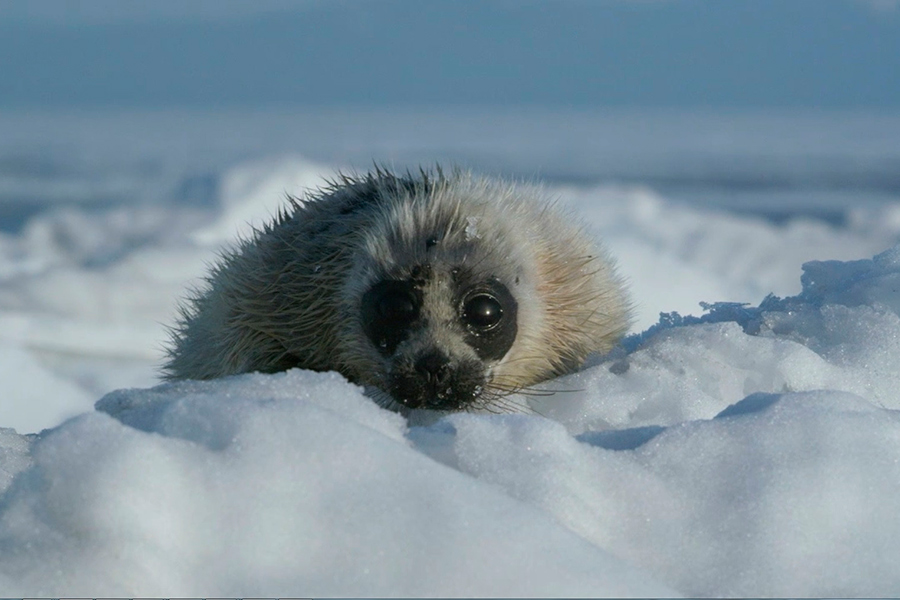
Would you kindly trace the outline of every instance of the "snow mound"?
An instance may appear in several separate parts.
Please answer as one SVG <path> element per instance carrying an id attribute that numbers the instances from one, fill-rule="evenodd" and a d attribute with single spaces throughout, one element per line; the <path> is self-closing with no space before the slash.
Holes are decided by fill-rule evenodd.
<path id="1" fill-rule="evenodd" d="M 636 306 L 636 329 L 641 330 L 654 324 L 660 311 L 695 313 L 701 299 L 738 302 L 760 302 L 767 294 L 794 295 L 800 291 L 799 278 L 801 265 L 824 257 L 844 261 L 866 258 L 900 242 L 900 204 L 851 208 L 847 223 L 841 228 L 808 218 L 796 218 L 779 225 L 761 219 L 708 210 L 675 202 L 650 189 L 638 186 L 625 187 L 608 185 L 591 188 L 560 188 L 561 200 L 571 205 L 592 225 L 618 262 L 622 273 L 627 276 Z"/>
<path id="2" fill-rule="evenodd" d="M 373 595 L 593 595 L 599 593 L 646 596 L 672 593 L 634 568 L 578 537 L 535 508 L 506 496 L 502 491 L 430 460 L 405 441 L 405 420 L 378 407 L 339 376 L 296 371 L 272 376 L 251 375 L 215 382 L 178 384 L 114 393 L 97 403 L 102 413 L 82 415 L 41 438 L 32 449 L 34 465 L 20 475 L 4 497 L 0 519 L 1 571 L 7 578 L 2 588 L 24 594 L 107 594 L 119 596 L 176 594 L 330 596 Z"/>
<path id="3" fill-rule="evenodd" d="M 512 595 L 893 596 L 900 592 L 900 460 L 900 315 L 900 247 L 865 261 L 807 263 L 799 296 L 767 299 L 758 306 L 715 303 L 700 317 L 665 314 L 655 326 L 626 340 L 620 352 L 545 387 L 558 393 L 525 399 L 539 415 L 452 414 L 419 426 L 380 408 L 337 374 L 296 371 L 271 375 L 250 374 L 211 382 L 182 382 L 110 393 L 97 403 L 97 409 L 29 439 L 0 429 L 0 585 L 14 595 L 339 595 Z"/>
<path id="4" fill-rule="evenodd" d="M 869 260 L 806 262 L 800 295 L 786 298 L 768 297 L 756 308 L 736 303 L 704 304 L 708 312 L 700 317 L 663 313 L 658 323 L 642 333 L 626 338 L 622 355 L 609 357 L 607 363 L 552 382 L 547 388 L 560 392 L 546 399 L 531 400 L 540 413 L 566 424 L 571 431 L 675 424 L 685 420 L 710 419 L 726 407 L 753 393 L 778 393 L 823 390 L 838 390 L 858 395 L 880 406 L 900 409 L 900 257 L 900 245 Z"/>
<path id="5" fill-rule="evenodd" d="M 894 516 L 900 505 L 900 466 L 895 459 L 900 449 L 900 417 L 847 393 L 823 391 L 774 395 L 753 394 L 711 420 L 687 422 L 671 426 L 585 432 L 577 437 L 551 421 L 518 416 L 486 418 L 459 414 L 428 430 L 414 432 L 419 445 L 447 464 L 482 481 L 495 484 L 519 501 L 541 508 L 583 538 L 644 569 L 682 593 L 692 596 L 822 596 L 893 595 L 900 587 L 896 564 L 900 551 L 900 529 Z"/>

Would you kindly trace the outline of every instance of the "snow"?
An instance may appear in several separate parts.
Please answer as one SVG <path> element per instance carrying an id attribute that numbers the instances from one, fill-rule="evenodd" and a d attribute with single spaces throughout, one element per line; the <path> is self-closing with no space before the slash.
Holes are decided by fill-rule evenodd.
<path id="1" fill-rule="evenodd" d="M 704 202 L 688 203 L 654 187 L 601 179 L 588 183 L 548 181 L 547 191 L 581 215 L 617 258 L 638 305 L 633 333 L 609 357 L 593 357 L 582 371 L 543 384 L 549 394 L 518 399 L 532 414 L 419 415 L 410 421 L 380 408 L 336 373 L 249 374 L 217 381 L 160 384 L 155 371 L 177 303 L 224 246 L 277 211 L 282 196 L 317 185 L 340 164 L 285 152 L 197 166 L 185 159 L 186 181 L 214 169 L 213 201 L 121 201 L 102 207 L 81 201 L 83 186 L 64 194 L 54 182 L 35 182 L 35 189 L 59 191 L 29 219 L 0 233 L 0 588 L 12 596 L 674 596 L 896 596 L 900 591 L 900 523 L 900 197 L 846 207 L 839 223 L 815 219 L 799 210 L 787 221 L 711 209 Z M 862 162 L 898 154 L 886 137 L 847 151 Z M 772 152 L 806 178 L 818 168 L 785 144 Z M 168 165 L 160 179 L 134 178 L 165 197 L 176 169 Z M 78 180 L 116 181 L 118 171 L 88 166 Z M 527 169 L 536 156 L 518 142 L 507 155 Z M 82 120 L 52 122 L 65 143 L 67 126 L 81 132 Z M 101 166 L 112 149 L 92 149 Z M 836 148 L 815 148 L 831 162 Z"/>
<path id="2" fill-rule="evenodd" d="M 404 441 L 404 419 L 380 409 L 336 374 L 291 373 L 267 377 L 252 375 L 222 382 L 178 384 L 150 390 L 118 392 L 104 398 L 97 408 L 115 414 L 121 422 L 101 413 L 88 413 L 43 436 L 32 448 L 33 464 L 6 495 L 2 523 L 5 572 L 19 575 L 2 587 L 46 596 L 59 589 L 82 595 L 94 589 L 120 597 L 136 590 L 159 596 L 173 588 L 184 594 L 265 594 L 351 595 L 360 593 L 401 595 L 552 594 L 588 595 L 599 588 L 614 594 L 660 595 L 667 588 L 642 579 L 641 572 L 557 525 L 550 516 L 423 456 Z"/>

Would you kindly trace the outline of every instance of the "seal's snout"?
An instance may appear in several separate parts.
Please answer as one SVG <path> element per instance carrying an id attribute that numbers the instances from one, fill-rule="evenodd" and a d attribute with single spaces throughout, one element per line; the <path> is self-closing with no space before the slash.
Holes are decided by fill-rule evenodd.
<path id="1" fill-rule="evenodd" d="M 390 380 L 391 395 L 405 406 L 412 409 L 421 408 L 436 410 L 460 410 L 475 401 L 484 385 L 484 377 L 481 364 L 477 361 L 453 361 L 441 351 L 433 350 L 424 353 L 414 360 L 399 367 L 392 374 Z"/>

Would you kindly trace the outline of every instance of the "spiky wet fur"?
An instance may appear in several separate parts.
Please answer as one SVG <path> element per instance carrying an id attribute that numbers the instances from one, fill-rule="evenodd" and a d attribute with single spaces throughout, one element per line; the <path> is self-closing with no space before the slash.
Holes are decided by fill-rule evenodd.
<path id="1" fill-rule="evenodd" d="M 579 367 L 589 353 L 606 353 L 628 329 L 629 307 L 623 286 L 606 252 L 597 247 L 571 216 L 555 209 L 539 188 L 479 177 L 463 170 L 396 175 L 381 168 L 362 176 L 342 176 L 301 201 L 295 199 L 271 222 L 224 256 L 212 270 L 204 288 L 188 300 L 173 331 L 165 373 L 168 379 L 206 379 L 251 371 L 274 372 L 294 367 L 339 371 L 350 380 L 375 389 L 374 397 L 387 407 L 400 408 L 384 391 L 391 364 L 363 333 L 359 301 L 372 284 L 384 278 L 404 279 L 418 266 L 428 264 L 437 274 L 429 284 L 432 298 L 451 293 L 448 272 L 460 266 L 484 278 L 495 277 L 507 286 L 518 302 L 518 330 L 513 346 L 500 361 L 485 365 L 487 386 L 470 408 L 504 408 L 504 396 Z M 426 336 L 408 342 L 402 351 L 414 353 L 416 344 L 434 343 L 460 359 L 470 360 L 476 354 L 451 332 L 433 326 Z M 450 304 L 433 302 L 423 307 L 433 322 L 456 317 Z"/>

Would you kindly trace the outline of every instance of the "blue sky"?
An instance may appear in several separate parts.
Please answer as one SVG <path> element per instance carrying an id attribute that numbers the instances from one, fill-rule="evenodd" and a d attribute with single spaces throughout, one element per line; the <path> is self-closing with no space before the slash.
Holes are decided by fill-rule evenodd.
<path id="1" fill-rule="evenodd" d="M 900 109 L 900 8 L 889 0 L 554 0 L 358 1 L 212 0 L 140 2 L 129 0 L 66 1 L 62 0 L 0 0 L 0 108 L 255 108 L 297 106 L 479 105 L 483 106 L 737 108 L 815 108 Z"/>

